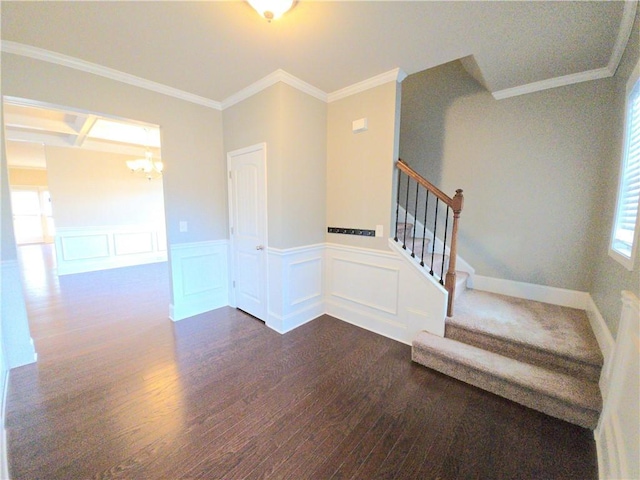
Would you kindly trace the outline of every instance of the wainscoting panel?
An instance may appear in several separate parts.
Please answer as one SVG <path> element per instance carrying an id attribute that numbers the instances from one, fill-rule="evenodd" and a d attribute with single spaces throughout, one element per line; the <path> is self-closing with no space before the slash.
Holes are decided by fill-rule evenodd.
<path id="1" fill-rule="evenodd" d="M 153 240 L 154 236 L 154 232 L 149 231 L 145 232 L 121 233 L 114 233 L 114 248 L 116 256 L 123 255 L 130 255 L 134 254 L 151 253 L 154 251 L 154 245 Z"/>
<path id="2" fill-rule="evenodd" d="M 438 283 L 414 270 L 408 261 L 395 252 L 357 248 L 334 244 L 327 244 L 325 255 L 325 303 L 326 313 L 347 322 L 410 345 L 417 331 L 425 330 L 443 337 L 447 293 Z"/>
<path id="3" fill-rule="evenodd" d="M 92 260 L 110 257 L 109 238 L 108 234 L 95 234 L 89 233 L 82 235 L 73 235 L 59 236 L 61 249 L 61 257 L 64 262 L 69 262 L 77 260 Z"/>
<path id="4" fill-rule="evenodd" d="M 229 305 L 228 260 L 228 240 L 223 240 L 171 245 L 171 253 L 173 296 L 173 302 L 170 316 L 173 321 L 177 321 L 224 306 Z"/>
<path id="5" fill-rule="evenodd" d="M 139 226 L 109 226 L 70 228 L 58 228 L 55 237 L 57 271 L 58 275 L 64 275 L 165 261 L 167 260 L 166 239 L 164 228 L 150 225 Z"/>
<path id="6" fill-rule="evenodd" d="M 640 355 L 638 349 L 640 342 L 640 300 L 632 292 L 622 292 L 623 307 L 616 340 L 611 359 L 611 367 L 603 409 L 598 426 L 594 433 L 597 446 L 600 479 L 635 479 L 640 478 L 640 453 L 638 449 L 640 442 L 640 432 L 638 426 L 640 415 Z"/>
<path id="7" fill-rule="evenodd" d="M 325 313 L 323 299 L 324 244 L 318 244 L 299 248 L 283 249 L 269 248 L 269 310 L 266 325 L 281 333 L 285 333 Z"/>
<path id="8" fill-rule="evenodd" d="M 388 267 L 375 262 L 363 262 L 335 256 L 332 258 L 331 279 L 332 288 L 331 295 L 360 305 L 370 309 L 388 313 L 392 315 L 398 315 L 399 266 Z"/>

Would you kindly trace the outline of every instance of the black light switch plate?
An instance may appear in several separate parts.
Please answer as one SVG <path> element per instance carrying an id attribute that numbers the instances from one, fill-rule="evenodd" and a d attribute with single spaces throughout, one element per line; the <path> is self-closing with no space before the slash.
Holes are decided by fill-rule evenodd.
<path id="1" fill-rule="evenodd" d="M 375 237 L 375 230 L 360 229 L 350 228 L 332 227 L 328 227 L 328 233 L 340 234 L 355 235 L 362 236 Z"/>

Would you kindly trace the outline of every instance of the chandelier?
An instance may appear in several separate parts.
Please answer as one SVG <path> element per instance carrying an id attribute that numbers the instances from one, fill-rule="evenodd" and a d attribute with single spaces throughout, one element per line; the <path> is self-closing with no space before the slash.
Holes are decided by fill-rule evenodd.
<path id="1" fill-rule="evenodd" d="M 143 173 L 149 181 L 160 176 L 163 170 L 163 161 L 154 161 L 152 153 L 148 147 L 145 152 L 145 157 L 140 159 L 130 160 L 126 161 L 127 167 L 134 173 Z"/>

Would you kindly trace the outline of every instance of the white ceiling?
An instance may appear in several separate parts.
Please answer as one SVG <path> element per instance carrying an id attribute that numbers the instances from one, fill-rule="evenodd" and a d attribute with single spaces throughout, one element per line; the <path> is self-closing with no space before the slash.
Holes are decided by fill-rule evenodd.
<path id="1" fill-rule="evenodd" d="M 398 68 L 410 74 L 464 57 L 463 65 L 498 99 L 510 91 L 524 92 L 575 81 L 611 76 L 615 71 L 635 15 L 637 2 L 611 1 L 443 1 L 379 1 L 315 2 L 300 0 L 283 18 L 268 24 L 245 1 L 167 1 L 31 2 L 2 0 L 1 5 L 3 49 L 10 52 L 12 47 L 42 49 L 89 62 L 166 86 L 224 107 L 242 90 L 272 74 L 291 75 L 326 94 L 339 94 L 342 89 Z M 87 138 L 82 133 L 92 119 L 83 113 L 13 106 L 5 107 L 8 160 L 13 165 L 44 166 L 43 143 L 133 153 L 131 146 Z M 29 147 L 24 141 L 39 143 Z"/>
<path id="2" fill-rule="evenodd" d="M 327 93 L 331 93 L 398 67 L 410 74 L 472 54 L 485 86 L 494 92 L 564 76 L 614 69 L 628 35 L 616 44 L 624 17 L 625 1 L 576 1 L 475 2 L 389 1 L 312 2 L 300 0 L 291 12 L 270 24 L 260 17 L 244 1 L 154 2 L 22 2 L 2 1 L 2 39 L 37 47 L 91 62 L 219 102 L 277 70 L 281 69 Z"/>

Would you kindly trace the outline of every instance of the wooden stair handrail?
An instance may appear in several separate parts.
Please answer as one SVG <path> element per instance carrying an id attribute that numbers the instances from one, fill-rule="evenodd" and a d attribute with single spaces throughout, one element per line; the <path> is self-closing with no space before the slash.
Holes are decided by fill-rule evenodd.
<path id="1" fill-rule="evenodd" d="M 450 197 L 415 171 L 400 158 L 396 164 L 398 169 L 406 174 L 417 182 L 433 194 L 452 209 L 453 213 L 453 219 L 450 249 L 449 264 L 444 283 L 445 289 L 449 292 L 447 310 L 447 317 L 453 316 L 453 301 L 455 294 L 456 272 L 457 248 L 458 226 L 459 219 L 464 203 L 463 189 L 457 189 L 454 198 Z"/>
<path id="2" fill-rule="evenodd" d="M 463 190 L 460 189 L 456 190 L 456 194 L 453 198 L 450 197 L 437 187 L 424 178 L 401 159 L 398 159 L 397 164 L 398 169 L 402 171 L 427 189 L 447 205 L 451 207 L 454 212 L 461 212 L 463 205 Z"/>

